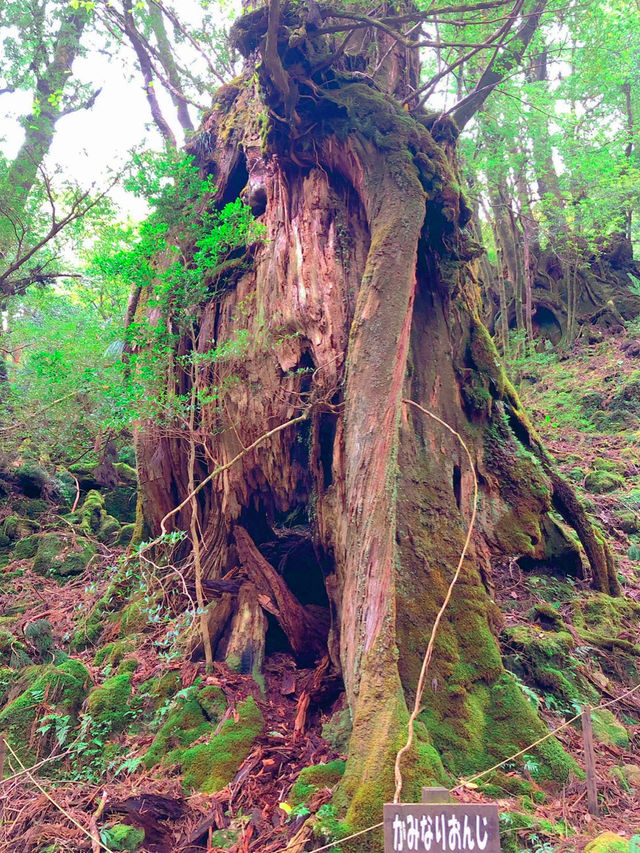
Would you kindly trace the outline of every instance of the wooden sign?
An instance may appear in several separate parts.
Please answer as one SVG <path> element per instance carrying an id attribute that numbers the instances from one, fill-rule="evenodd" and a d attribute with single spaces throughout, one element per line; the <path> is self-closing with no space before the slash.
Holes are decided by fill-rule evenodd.
<path id="1" fill-rule="evenodd" d="M 497 806 L 490 805 L 444 804 L 384 804 L 384 853 L 500 853 L 499 824 Z"/>

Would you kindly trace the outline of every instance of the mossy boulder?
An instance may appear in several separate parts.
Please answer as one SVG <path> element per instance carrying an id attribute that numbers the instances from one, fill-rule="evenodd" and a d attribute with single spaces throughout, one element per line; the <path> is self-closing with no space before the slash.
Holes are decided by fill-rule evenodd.
<path id="1" fill-rule="evenodd" d="M 137 486 L 137 473 L 135 468 L 125 462 L 119 462 L 114 465 L 117 474 L 120 481 L 127 484 Z"/>
<path id="2" fill-rule="evenodd" d="M 114 488 L 106 492 L 104 498 L 106 512 L 118 519 L 123 524 L 134 523 L 136 517 L 137 495 L 137 487 L 134 485 L 119 485 Z"/>
<path id="3" fill-rule="evenodd" d="M 584 849 L 583 853 L 629 853 L 630 849 L 630 844 L 628 840 L 623 837 L 612 832 L 605 832 L 589 843 Z"/>
<path id="4" fill-rule="evenodd" d="M 13 552 L 13 560 L 22 560 L 34 558 L 38 549 L 39 539 L 37 535 L 32 535 L 19 540 L 15 545 Z"/>
<path id="5" fill-rule="evenodd" d="M 113 544 L 117 541 L 121 527 L 120 522 L 112 515 L 106 514 L 102 517 L 97 534 L 98 541 L 105 544 Z"/>
<path id="6" fill-rule="evenodd" d="M 14 670 L 19 670 L 34 663 L 28 654 L 25 645 L 16 637 L 10 632 L 4 629 L 0 629 L 0 664 L 7 666 Z"/>
<path id="7" fill-rule="evenodd" d="M 340 759 L 329 762 L 304 768 L 300 773 L 289 794 L 289 803 L 294 806 L 305 803 L 318 790 L 324 788 L 332 789 L 339 783 L 345 772 L 346 763 Z"/>
<path id="8" fill-rule="evenodd" d="M 106 513 L 104 499 L 103 495 L 98 491 L 93 489 L 88 492 L 83 503 L 80 513 L 80 525 L 82 532 L 89 536 L 98 534 L 99 532 L 103 517 Z"/>
<path id="9" fill-rule="evenodd" d="M 604 494 L 613 492 L 625 486 L 625 480 L 623 476 L 617 473 L 604 470 L 596 469 L 585 476 L 585 488 L 593 494 Z"/>
<path id="10" fill-rule="evenodd" d="M 150 768 L 161 762 L 172 764 L 180 763 L 184 749 L 203 737 L 211 737 L 217 723 L 224 711 L 226 704 L 223 692 L 214 686 L 201 689 L 191 688 L 177 700 L 170 710 L 166 721 L 158 732 L 144 759 L 144 765 Z M 159 686 L 154 695 L 161 699 L 171 685 L 166 681 L 162 691 Z M 178 686 L 174 679 L 171 684 Z"/>
<path id="11" fill-rule="evenodd" d="M 79 484 L 82 491 L 87 491 L 100 488 L 100 484 L 96 478 L 96 471 L 97 465 L 93 465 L 80 463 L 77 463 L 69 466 L 68 470 L 70 474 L 77 478 Z"/>
<path id="12" fill-rule="evenodd" d="M 40 535 L 33 567 L 35 572 L 44 576 L 60 579 L 80 574 L 85 570 L 89 562 L 96 552 L 95 546 L 84 538 L 60 533 L 48 533 Z"/>
<path id="13" fill-rule="evenodd" d="M 602 470 L 623 475 L 625 471 L 625 467 L 624 463 L 608 458 L 596 458 L 592 463 L 592 467 L 596 470 Z"/>
<path id="14" fill-rule="evenodd" d="M 135 530 L 136 526 L 133 522 L 128 524 L 124 524 L 120 529 L 115 544 L 121 547 L 126 547 L 131 543 Z"/>
<path id="15" fill-rule="evenodd" d="M 46 500 L 35 498 L 37 499 L 16 499 L 12 501 L 12 508 L 17 515 L 33 520 L 37 520 L 42 515 L 50 508 L 50 504 Z"/>
<path id="16" fill-rule="evenodd" d="M 624 726 L 619 722 L 611 711 L 607 709 L 594 709 L 592 712 L 592 718 L 593 732 L 596 739 L 602 743 L 609 746 L 615 746 L 625 749 L 629 749 L 629 738 L 628 733 Z"/>
<path id="17" fill-rule="evenodd" d="M 586 687 L 574 670 L 574 662 L 572 654 L 576 644 L 571 634 L 562 630 L 556 630 L 563 625 L 557 623 L 549 624 L 554 617 L 559 615 L 551 608 L 547 611 L 537 607 L 534 612 L 538 622 L 542 617 L 553 630 L 545 630 L 534 625 L 516 625 L 505 628 L 501 637 L 509 665 L 515 660 L 527 677 L 534 681 L 539 689 L 553 693 L 554 697 L 568 703 L 579 700 Z"/>
<path id="18" fill-rule="evenodd" d="M 93 689 L 89 695 L 87 705 L 88 713 L 103 733 L 114 733 L 124 731 L 131 718 L 132 712 L 129 703 L 132 695 L 131 676 L 127 673 L 122 673 L 108 679 L 100 686 Z"/>
<path id="19" fill-rule="evenodd" d="M 40 498 L 46 487 L 49 479 L 47 473 L 41 466 L 35 464 L 27 463 L 15 470 L 14 476 L 16 483 L 23 493 L 29 498 Z"/>
<path id="20" fill-rule="evenodd" d="M 135 645 L 131 638 L 126 638 L 109 644 L 96 651 L 94 658 L 94 666 L 101 667 L 108 665 L 112 667 L 118 666 L 128 653 L 134 649 Z"/>
<path id="21" fill-rule="evenodd" d="M 245 701 L 238 704 L 237 708 L 238 720 L 229 719 L 224 722 L 219 734 L 213 736 L 209 742 L 195 745 L 185 750 L 182 754 L 180 762 L 185 789 L 195 789 L 205 793 L 212 793 L 221 789 L 232 780 L 240 765 L 248 755 L 255 740 L 262 732 L 264 725 L 263 716 L 253 697 L 249 696 Z"/>
<path id="22" fill-rule="evenodd" d="M 126 824 L 117 824 L 101 831 L 101 838 L 106 847 L 114 851 L 136 851 L 145 839 L 145 830 L 132 827 Z"/>
<path id="23" fill-rule="evenodd" d="M 632 534 L 640 532 L 640 516 L 633 511 L 623 510 L 618 513 L 616 517 L 617 525 L 622 531 L 628 534 Z"/>
<path id="24" fill-rule="evenodd" d="M 9 540 L 14 541 L 28 537 L 38 532 L 41 526 L 35 521 L 30 519 L 26 519 L 16 515 L 10 515 L 5 518 L 2 524 L 1 531 Z"/>
<path id="25" fill-rule="evenodd" d="M 71 723 L 74 724 L 91 682 L 89 673 L 82 663 L 73 659 L 69 659 L 58 665 L 48 665 L 33 667 L 25 671 L 23 682 L 25 689 L 0 712 L 0 731 L 6 732 L 12 746 L 20 756 L 21 760 L 28 765 L 36 762 L 40 752 L 46 754 L 50 745 L 45 737 L 39 738 L 32 736 L 38 720 L 46 714 L 54 714 L 58 716 L 69 716 Z"/>
<path id="26" fill-rule="evenodd" d="M 173 670 L 164 673 L 162 676 L 151 679 L 139 686 L 140 693 L 146 695 L 149 706 L 154 711 L 166 704 L 180 690 L 181 684 L 181 679 L 178 671 Z"/>

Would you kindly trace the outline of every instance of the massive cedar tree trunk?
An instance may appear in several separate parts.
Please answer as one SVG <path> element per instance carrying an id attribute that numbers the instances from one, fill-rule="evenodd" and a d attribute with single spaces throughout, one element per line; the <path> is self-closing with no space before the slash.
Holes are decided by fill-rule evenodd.
<path id="1" fill-rule="evenodd" d="M 416 795 L 416 785 L 475 769 L 534 740 L 543 727 L 502 665 L 496 638 L 501 616 L 492 601 L 492 559 L 504 556 L 553 563 L 558 571 L 583 572 L 580 555 L 549 514 L 554 507 L 577 529 L 587 553 L 595 587 L 610 593 L 618 589 L 611 559 L 570 489 L 558 476 L 505 377 L 491 339 L 479 320 L 472 245 L 463 230 L 470 213 L 460 193 L 455 161 L 456 126 L 409 113 L 359 74 L 328 69 L 309 76 L 318 58 L 304 41 L 279 53 L 297 93 L 295 105 L 285 103 L 264 65 L 222 88 L 190 148 L 204 172 L 215 175 L 219 204 L 243 197 L 266 228 L 266 240 L 252 248 L 251 261 L 232 279 L 216 278 L 215 292 L 199 317 L 198 346 L 202 352 L 236 339 L 235 353 L 201 367 L 200 385 L 219 389 L 219 401 L 203 407 L 197 432 L 210 451 L 200 457 L 200 477 L 231 459 L 267 431 L 307 410 L 308 418 L 266 440 L 205 486 L 198 495 L 202 566 L 212 588 L 226 590 L 223 576 L 230 572 L 243 583 L 232 608 L 225 591 L 222 626 L 212 617 L 218 659 L 233 649 L 233 664 L 250 671 L 262 657 L 267 622 L 250 602 L 259 601 L 280 624 L 297 659 L 305 663 L 327 651 L 334 673 L 342 678 L 353 722 L 347 771 L 337 798 L 353 827 L 381 820 L 380 804 L 393 793 L 393 756 L 406 736 L 407 713 L 434 618 L 459 557 L 471 509 L 472 477 L 455 437 L 401 402 L 411 397 L 457 429 L 471 448 L 481 487 L 480 515 L 471 550 L 439 635 L 413 751 L 405 762 L 405 800 Z M 155 534 L 164 515 L 186 497 L 186 444 L 149 425 L 139 431 L 137 449 L 144 516 Z M 235 30 L 240 47 L 249 57 L 265 35 L 267 19 L 263 9 L 242 18 Z M 546 743 L 544 772 L 561 777 L 572 766 L 558 745 Z M 171 524 L 189 530 L 188 502 Z M 245 649 L 233 610 L 245 609 Z"/>

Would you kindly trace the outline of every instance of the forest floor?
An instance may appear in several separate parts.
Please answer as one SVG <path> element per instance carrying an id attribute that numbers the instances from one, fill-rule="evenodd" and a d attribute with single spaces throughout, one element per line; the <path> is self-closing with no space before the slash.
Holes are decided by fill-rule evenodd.
<path id="1" fill-rule="evenodd" d="M 342 701 L 325 679 L 326 665 L 304 671 L 273 641 L 261 685 L 217 662 L 207 675 L 195 635 L 180 615 L 191 592 L 150 562 L 143 567 L 122 557 L 126 549 L 92 539 L 93 554 L 84 572 L 62 583 L 35 570 L 29 539 L 56 536 L 67 541 L 62 556 L 79 549 L 68 516 L 40 500 L 36 522 L 21 518 L 22 558 L 17 542 L 5 547 L 0 590 L 0 732 L 20 733 L 25 746 L 20 755 L 7 751 L 0 797 L 0 851 L 134 850 L 162 852 L 231 850 L 241 853 L 311 850 L 341 836 L 341 827 L 330 799 L 343 770 L 348 735 Z M 600 816 L 589 815 L 584 781 L 576 780 L 561 788 L 537 783 L 539 766 L 533 753 L 507 763 L 499 772 L 453 791 L 459 801 L 499 803 L 503 851 L 582 851 L 591 840 L 607 830 L 629 839 L 640 830 L 640 692 L 630 692 L 638 683 L 640 578 L 640 342 L 626 335 L 589 346 L 579 342 L 569 356 L 547 351 L 511 363 L 530 416 L 567 477 L 571 479 L 616 552 L 625 599 L 617 601 L 592 593 L 580 578 L 559 576 L 543 564 L 526 570 L 514 560 L 495 564 L 496 599 L 506 617 L 501 642 L 506 664 L 520 680 L 523 689 L 568 752 L 584 767 L 579 722 L 580 700 L 613 704 L 594 718 Z M 227 764 L 212 775 L 212 755 L 206 751 L 212 725 L 225 744 Z M 9 495 L 0 512 L 0 524 L 30 512 L 24 497 Z M 83 669 L 72 673 L 67 655 Z"/>

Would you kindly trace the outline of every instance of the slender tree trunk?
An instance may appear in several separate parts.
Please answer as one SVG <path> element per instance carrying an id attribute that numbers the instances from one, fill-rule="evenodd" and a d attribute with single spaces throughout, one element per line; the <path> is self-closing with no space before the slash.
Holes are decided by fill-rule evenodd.
<path id="1" fill-rule="evenodd" d="M 72 72 L 73 63 L 79 54 L 82 35 L 88 19 L 88 13 L 83 8 L 74 10 L 70 7 L 62 18 L 55 40 L 50 61 L 38 74 L 34 95 L 34 112 L 24 118 L 25 138 L 15 158 L 10 165 L 3 194 L 7 195 L 12 218 L 21 221 L 25 203 L 37 177 L 38 171 L 52 144 L 56 123 L 63 113 L 63 95 Z"/>

